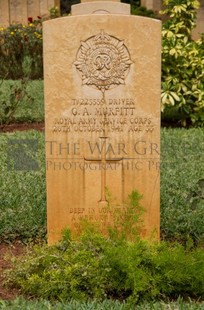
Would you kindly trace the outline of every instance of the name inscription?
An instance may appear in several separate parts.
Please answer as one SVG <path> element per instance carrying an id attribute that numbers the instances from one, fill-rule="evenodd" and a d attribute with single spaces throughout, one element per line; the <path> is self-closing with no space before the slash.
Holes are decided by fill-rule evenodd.
<path id="1" fill-rule="evenodd" d="M 130 98 L 124 98 L 122 99 L 108 99 L 106 103 L 104 99 L 71 99 L 70 104 L 71 108 L 70 108 L 68 117 L 59 117 L 54 119 L 52 130 L 55 133 L 82 132 L 103 132 L 105 126 L 107 132 L 152 132 L 155 126 L 154 125 L 151 116 L 143 117 L 139 116 L 136 109 L 136 105 L 134 99 Z"/>

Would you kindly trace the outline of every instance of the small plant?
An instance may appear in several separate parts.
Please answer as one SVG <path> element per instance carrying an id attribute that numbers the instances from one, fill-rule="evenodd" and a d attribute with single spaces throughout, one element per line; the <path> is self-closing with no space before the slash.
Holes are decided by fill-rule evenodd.
<path id="1" fill-rule="evenodd" d="M 25 101 L 29 102 L 31 104 L 33 103 L 33 99 L 31 95 L 28 93 L 27 88 L 29 80 L 25 78 L 16 83 L 10 84 L 8 91 L 8 92 L 5 97 L 4 93 L 0 88 L 0 123 L 3 124 L 8 124 L 14 121 L 14 115 L 17 110 L 19 106 L 23 105 Z M 2 79 L 0 86 L 2 85 L 4 81 Z"/>
<path id="2" fill-rule="evenodd" d="M 140 234 L 143 228 L 143 223 L 142 216 L 146 210 L 140 204 L 142 197 L 136 190 L 133 190 L 129 196 L 127 201 L 121 206 L 115 206 L 111 200 L 111 196 L 109 192 L 109 199 L 107 207 L 107 211 L 113 216 L 112 223 L 108 228 L 110 235 L 111 233 L 113 238 L 114 234 L 116 238 L 120 238 L 128 240 L 135 240 Z"/>
<path id="3" fill-rule="evenodd" d="M 49 10 L 50 16 L 51 19 L 58 18 L 60 16 L 60 12 L 58 7 L 57 6 L 53 6 L 55 7 L 51 7 Z"/>

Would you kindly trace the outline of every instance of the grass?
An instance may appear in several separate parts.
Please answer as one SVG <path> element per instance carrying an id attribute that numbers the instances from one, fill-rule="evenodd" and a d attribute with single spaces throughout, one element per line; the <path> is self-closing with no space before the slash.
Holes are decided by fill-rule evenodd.
<path id="1" fill-rule="evenodd" d="M 29 301 L 22 298 L 18 298 L 13 301 L 0 301 L 0 309 L 4 309 L 15 310 L 19 309 L 24 310 L 32 310 L 36 309 L 47 310 L 129 310 L 133 309 L 138 310 L 200 310 L 204 309 L 204 303 L 196 303 L 191 301 L 185 302 L 181 299 L 176 300 L 178 301 L 168 303 L 160 302 L 144 303 L 133 308 L 130 308 L 130 306 L 124 303 L 120 303 L 117 301 L 113 301 L 107 300 L 103 302 L 98 302 L 94 301 L 90 302 L 81 302 L 73 301 L 66 303 L 62 303 L 58 302 L 53 304 L 48 301 L 44 300 L 34 301 Z"/>
<path id="2" fill-rule="evenodd" d="M 11 121 L 16 122 L 40 122 L 44 120 L 44 103 L 43 84 L 43 80 L 36 80 L 34 81 L 28 81 L 26 88 L 26 92 L 29 96 L 24 96 L 22 100 L 19 101 L 18 107 L 13 115 Z M 1 85 L 0 98 L 0 122 L 5 122 L 4 113 L 2 107 L 2 102 L 5 101 L 10 107 L 13 100 L 12 92 L 16 92 L 12 87 L 20 86 L 20 81 L 4 80 Z"/>
<path id="3" fill-rule="evenodd" d="M 162 156 L 161 171 L 161 224 L 162 238 L 170 240 L 187 240 L 191 238 L 197 242 L 204 243 L 204 128 L 198 128 L 196 129 L 163 129 L 161 132 L 161 152 Z"/>
<path id="4" fill-rule="evenodd" d="M 204 129 L 196 129 L 162 129 L 161 140 L 162 153 L 161 174 L 161 228 L 162 238 L 168 240 L 177 240 L 185 243 L 192 239 L 196 243 L 204 243 Z M 0 189 L 1 194 L 0 209 L 1 214 L 0 221 L 0 241 L 11 241 L 17 238 L 28 239 L 38 236 L 44 238 L 46 231 L 46 210 L 45 175 L 44 134 L 36 131 L 27 131 L 29 132 L 5 133 L 0 134 L 0 156 L 1 160 L 0 165 L 1 170 Z M 21 171 L 22 167 L 17 167 L 16 171 L 10 168 L 12 157 L 17 158 L 7 149 L 11 146 L 9 141 L 15 139 L 27 139 L 38 143 L 38 150 L 29 155 L 32 149 L 28 150 L 28 158 L 33 156 L 38 165 L 37 170 L 32 170 L 32 167 L 28 167 L 28 171 Z"/>
<path id="5" fill-rule="evenodd" d="M 38 237 L 43 238 L 46 232 L 46 211 L 45 176 L 44 134 L 34 131 L 30 131 L 28 132 L 24 132 L 1 134 L 0 137 L 0 156 L 1 160 L 0 165 L 1 170 L 0 187 L 1 198 L 0 203 L 0 211 L 1 215 L 0 220 L 0 241 L 11 241 L 15 239 L 28 240 Z M 22 167 L 21 159 L 15 154 L 15 150 L 11 143 L 13 141 L 18 143 L 18 139 L 36 141 L 38 143 L 36 152 L 32 152 L 32 147 L 27 154 L 23 154 L 23 164 L 27 163 L 28 167 Z M 28 165 L 34 161 L 38 166 L 39 170 L 32 170 Z M 12 162 L 15 158 L 17 164 L 16 171 L 12 167 Z M 29 168 L 23 172 L 22 168 Z"/>

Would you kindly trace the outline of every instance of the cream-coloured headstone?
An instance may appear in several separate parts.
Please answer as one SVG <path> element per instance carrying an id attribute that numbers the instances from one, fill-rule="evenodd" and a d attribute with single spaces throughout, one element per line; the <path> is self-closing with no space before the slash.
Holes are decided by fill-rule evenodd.
<path id="1" fill-rule="evenodd" d="M 10 23 L 18 23 L 27 24 L 28 20 L 27 4 L 27 0 L 18 0 L 20 1 L 11 0 L 10 3 Z"/>
<path id="2" fill-rule="evenodd" d="M 49 244 L 54 243 L 60 239 L 62 230 L 67 227 L 76 232 L 81 218 L 85 218 L 92 222 L 99 222 L 103 228 L 111 221 L 111 214 L 107 213 L 107 200 L 106 187 L 110 191 L 117 205 L 116 211 L 121 212 L 123 203 L 133 190 L 137 190 L 143 197 L 141 202 L 145 210 L 143 235 L 159 238 L 159 209 L 160 175 L 159 171 L 160 145 L 160 84 L 161 26 L 160 21 L 149 18 L 114 14 L 93 14 L 80 16 L 69 16 L 44 22 L 43 28 L 44 38 L 44 76 L 45 98 L 47 185 L 47 205 L 48 239 Z"/>
<path id="3" fill-rule="evenodd" d="M 202 33 L 204 33 L 204 0 L 200 0 L 200 7 L 197 14 L 196 23 L 196 27 L 192 32 L 192 36 L 194 40 L 198 40 L 201 36 Z"/>
<path id="4" fill-rule="evenodd" d="M 32 17 L 35 21 L 39 15 L 40 17 L 40 2 L 39 0 L 35 1 L 37 0 L 29 0 L 27 3 L 28 9 L 27 7 L 28 13 L 28 17 Z"/>
<path id="5" fill-rule="evenodd" d="M 49 15 L 49 9 L 55 6 L 55 1 L 53 0 L 40 0 L 40 12 L 41 16 L 45 16 Z"/>
<path id="6" fill-rule="evenodd" d="M 90 2 L 92 2 L 93 4 L 94 0 L 81 0 L 81 3 Z M 110 0 L 112 1 L 108 0 L 104 0 L 102 1 L 109 2 L 120 2 L 120 0 Z M 98 2 L 97 0 L 95 1 Z"/>
<path id="7" fill-rule="evenodd" d="M 112 2 L 99 1 L 95 2 L 88 2 L 80 4 L 73 5 L 71 8 L 71 14 L 74 15 L 78 15 L 97 14 L 114 14 L 129 15 L 130 13 L 130 5 L 124 3 L 116 2 Z"/>
<path id="8" fill-rule="evenodd" d="M 9 2 L 4 0 L 0 0 L 0 26 L 8 26 L 9 24 Z"/>

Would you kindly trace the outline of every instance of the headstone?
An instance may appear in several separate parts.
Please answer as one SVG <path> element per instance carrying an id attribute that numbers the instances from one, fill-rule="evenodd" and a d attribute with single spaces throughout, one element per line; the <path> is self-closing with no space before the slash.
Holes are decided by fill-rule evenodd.
<path id="1" fill-rule="evenodd" d="M 49 14 L 49 9 L 55 6 L 55 1 L 53 0 L 39 0 L 40 2 L 40 15 L 43 16 L 48 16 Z"/>
<path id="2" fill-rule="evenodd" d="M 204 33 L 204 0 L 200 0 L 200 6 L 197 13 L 196 22 L 196 27 L 193 29 L 192 34 L 193 39 L 196 40 L 200 39 L 202 33 Z"/>
<path id="3" fill-rule="evenodd" d="M 146 211 L 144 215 L 144 228 L 142 234 L 149 237 L 159 238 L 159 205 L 160 175 L 159 171 L 160 121 L 160 82 L 161 28 L 160 21 L 144 17 L 115 14 L 95 14 L 69 16 L 44 22 L 43 28 L 44 36 L 44 76 L 45 98 L 47 185 L 47 203 L 48 243 L 53 244 L 61 238 L 61 233 L 64 228 L 68 228 L 77 233 L 78 226 L 81 219 L 85 218 L 91 222 L 99 222 L 103 228 L 111 222 L 111 214 L 106 214 L 107 198 L 106 187 L 115 199 L 115 204 L 121 207 L 132 190 L 137 190 L 143 197 L 141 202 Z M 102 5 L 101 10 L 107 8 Z"/>
<path id="4" fill-rule="evenodd" d="M 18 0 L 20 1 L 11 0 L 10 3 L 10 23 L 20 23 L 27 24 L 28 20 L 27 9 L 27 0 Z"/>
<path id="5" fill-rule="evenodd" d="M 8 26 L 9 22 L 9 5 L 8 1 L 2 0 L 0 0 L 0 26 Z"/>
<path id="6" fill-rule="evenodd" d="M 37 20 L 37 17 L 40 16 L 40 4 L 39 0 L 38 1 L 34 0 L 29 0 L 27 3 L 28 17 L 32 17 L 34 19 L 32 20 Z"/>
<path id="7" fill-rule="evenodd" d="M 87 2 L 79 4 L 73 5 L 71 9 L 71 14 L 74 15 L 78 15 L 97 14 L 122 14 L 126 15 L 130 14 L 130 5 L 129 5 L 125 3 L 113 2 L 98 1 L 96 2 Z"/>

